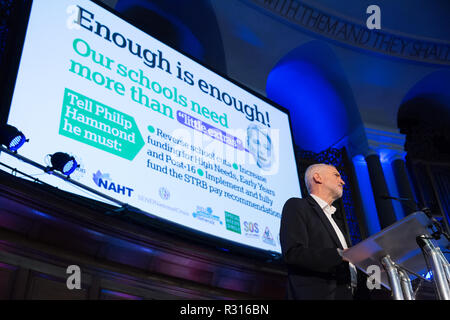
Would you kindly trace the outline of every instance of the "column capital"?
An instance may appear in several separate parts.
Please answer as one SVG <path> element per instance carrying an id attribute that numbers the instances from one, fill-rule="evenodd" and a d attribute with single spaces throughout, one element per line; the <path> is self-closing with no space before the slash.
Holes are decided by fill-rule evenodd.
<path id="1" fill-rule="evenodd" d="M 375 155 L 379 157 L 379 155 L 380 155 L 378 151 L 372 148 L 368 148 L 363 154 L 364 158 L 368 158 L 367 157 Z"/>
<path id="2" fill-rule="evenodd" d="M 395 154 L 394 152 L 390 158 L 389 157 L 389 162 L 392 162 L 396 160 L 400 160 L 405 161 L 406 152 L 395 152 Z"/>
<path id="3" fill-rule="evenodd" d="M 405 151 L 404 146 L 406 139 L 405 135 L 395 131 L 389 130 L 385 128 L 372 128 L 365 126 L 365 133 L 367 137 L 369 148 L 372 148 L 376 150 L 381 150 L 383 149 L 390 150 L 401 153 Z"/>

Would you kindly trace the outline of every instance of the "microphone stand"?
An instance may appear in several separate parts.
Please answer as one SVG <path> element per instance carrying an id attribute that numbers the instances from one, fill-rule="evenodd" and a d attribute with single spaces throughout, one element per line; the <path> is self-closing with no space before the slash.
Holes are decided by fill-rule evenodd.
<path id="1" fill-rule="evenodd" d="M 432 224 L 432 226 L 437 230 L 433 230 L 432 237 L 437 240 L 440 239 L 441 235 L 444 235 L 449 242 L 450 242 L 450 235 L 445 231 L 440 222 L 435 219 L 432 213 L 431 209 L 425 206 L 420 209 L 419 210 L 420 207 L 417 202 L 416 203 L 413 199 L 407 198 L 402 198 L 385 195 L 380 197 L 383 199 L 390 200 L 394 200 L 404 202 L 406 206 L 414 211 L 420 211 L 424 212 L 427 217 L 431 220 Z M 415 204 L 414 208 L 411 204 L 412 201 Z"/>
<path id="2" fill-rule="evenodd" d="M 416 240 L 424 255 L 425 261 L 429 270 L 430 268 L 429 262 L 430 262 L 434 280 L 437 297 L 441 300 L 450 300 L 450 265 L 440 249 L 439 246 L 435 246 L 431 241 L 431 239 L 439 240 L 443 234 L 449 243 L 450 241 L 450 237 L 441 224 L 441 223 L 434 218 L 431 209 L 427 207 L 423 207 L 421 210 L 430 220 L 432 224 L 428 227 L 432 232 L 431 237 L 424 235 L 416 237 Z M 420 207 L 414 200 L 407 198 L 399 198 L 385 195 L 380 198 L 401 201 L 413 201 L 417 207 L 412 210 L 416 210 Z M 422 279 L 416 290 L 417 291 L 422 281 Z M 406 204 L 411 208 L 410 203 Z"/>

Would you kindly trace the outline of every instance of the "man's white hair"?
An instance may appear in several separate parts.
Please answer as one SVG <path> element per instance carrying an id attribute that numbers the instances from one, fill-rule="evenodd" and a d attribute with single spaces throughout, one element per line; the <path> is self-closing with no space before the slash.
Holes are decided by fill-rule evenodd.
<path id="1" fill-rule="evenodd" d="M 305 174 L 305 182 L 308 193 L 311 193 L 312 184 L 313 182 L 313 178 L 314 174 L 320 172 L 323 168 L 328 167 L 335 167 L 333 166 L 328 164 L 318 163 L 320 164 L 315 164 L 311 165 L 306 169 Z"/>

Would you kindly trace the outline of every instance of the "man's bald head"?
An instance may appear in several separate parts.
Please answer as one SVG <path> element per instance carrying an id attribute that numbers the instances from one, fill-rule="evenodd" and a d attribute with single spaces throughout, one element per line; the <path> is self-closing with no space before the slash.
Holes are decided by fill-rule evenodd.
<path id="1" fill-rule="evenodd" d="M 306 169 L 305 174 L 305 183 L 309 194 L 310 192 L 311 194 L 312 188 L 313 190 L 314 182 L 313 177 L 315 173 L 319 173 L 320 174 L 325 169 L 329 167 L 333 167 L 334 169 L 334 166 L 326 164 L 320 163 L 319 164 L 315 164 L 311 165 Z"/>
<path id="2" fill-rule="evenodd" d="M 305 173 L 305 181 L 309 194 L 313 194 L 321 198 L 326 201 L 330 204 L 334 201 L 342 197 L 343 191 L 343 187 L 345 183 L 342 179 L 339 172 L 334 166 L 326 164 L 315 164 L 308 167 Z"/>

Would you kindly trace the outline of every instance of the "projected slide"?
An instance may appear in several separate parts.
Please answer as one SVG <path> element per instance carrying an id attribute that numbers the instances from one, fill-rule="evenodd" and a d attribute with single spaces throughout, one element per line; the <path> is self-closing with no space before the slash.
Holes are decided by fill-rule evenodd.
<path id="1" fill-rule="evenodd" d="M 238 243 L 265 250 L 281 252 L 278 235 L 282 206 L 289 197 L 301 196 L 288 117 L 286 113 L 157 40 L 92 2 L 79 0 L 34 1 L 32 7 L 9 115 L 8 123 L 20 129 L 30 140 L 18 153 L 44 165 L 50 154 L 60 151 L 73 155 L 81 165 L 70 177 L 77 181 L 148 213 L 189 228 Z M 61 189 L 101 201 L 105 200 L 44 173 L 7 155 L 2 155 L 2 161 Z"/>

